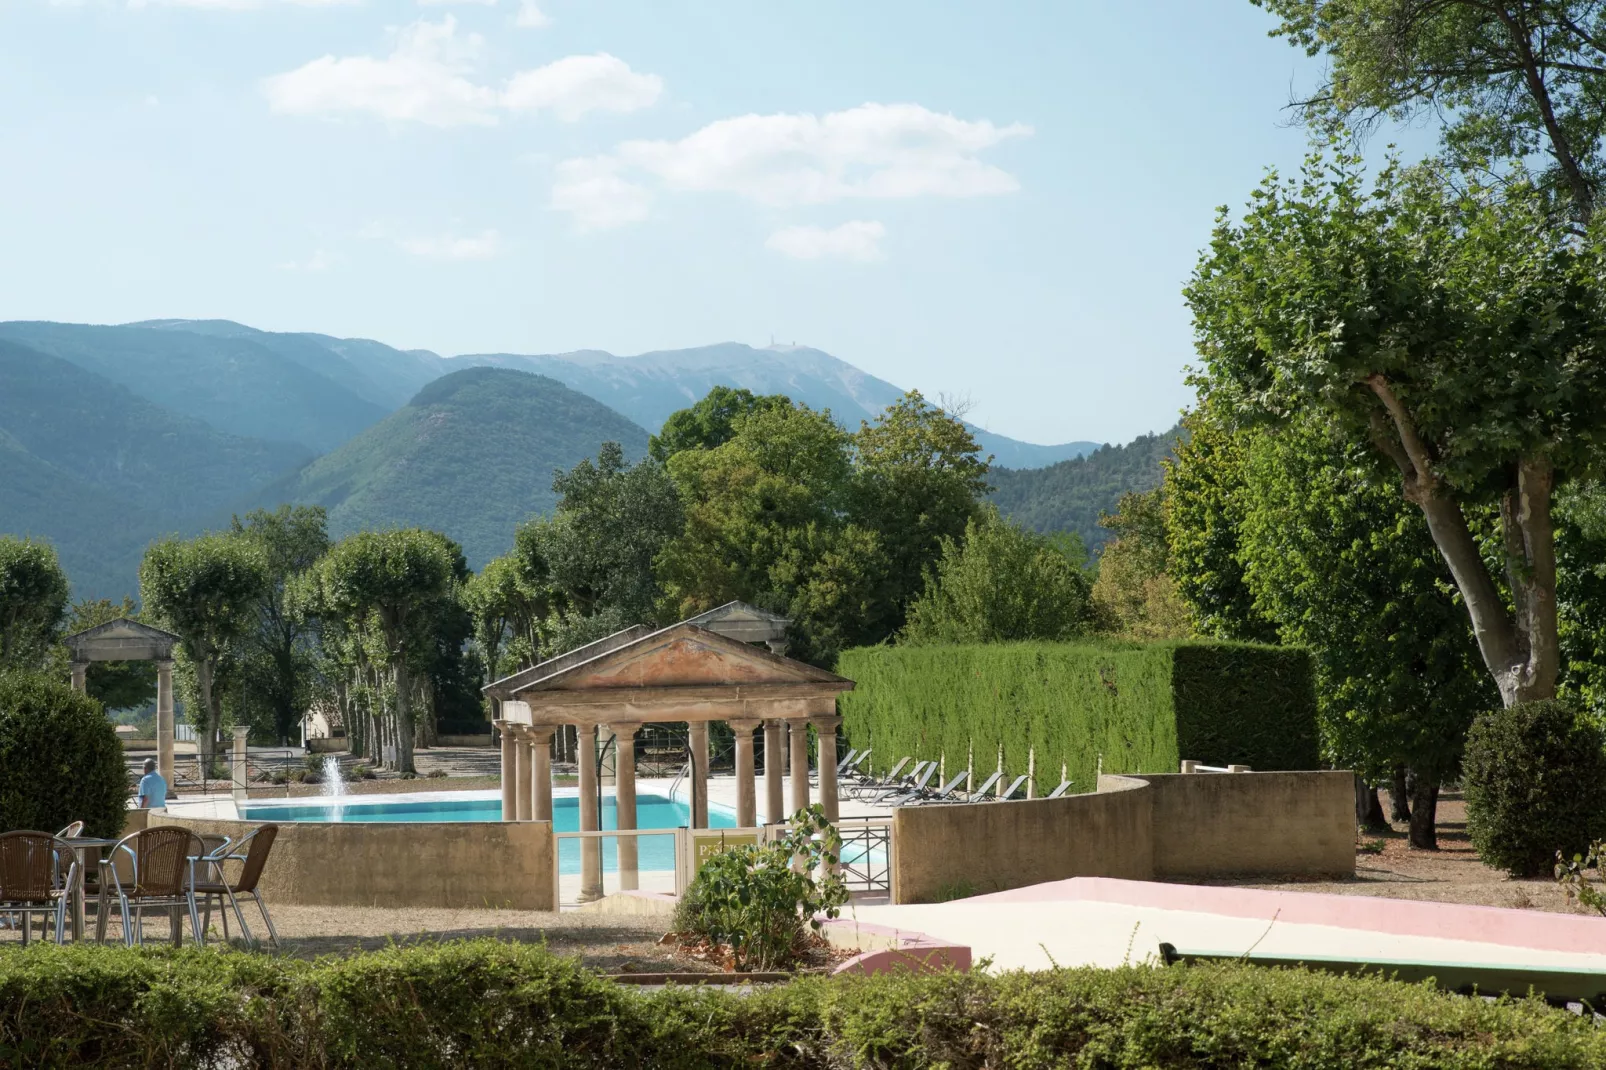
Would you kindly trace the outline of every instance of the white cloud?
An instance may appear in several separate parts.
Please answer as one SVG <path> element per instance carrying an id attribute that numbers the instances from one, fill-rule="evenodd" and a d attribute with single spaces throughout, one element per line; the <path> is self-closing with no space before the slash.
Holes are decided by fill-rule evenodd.
<path id="1" fill-rule="evenodd" d="M 606 159 L 618 174 L 643 173 L 670 190 L 732 193 L 770 206 L 785 207 L 829 203 L 843 200 L 986 196 L 1014 192 L 1020 185 L 1013 175 L 979 158 L 980 154 L 1005 142 L 1030 136 L 1031 128 L 1019 122 L 1001 126 L 986 120 L 963 120 L 915 104 L 869 104 L 820 116 L 809 114 L 747 115 L 716 121 L 679 140 L 638 140 L 621 143 Z"/>
<path id="2" fill-rule="evenodd" d="M 864 262 L 884 259 L 880 243 L 885 234 L 885 227 L 877 221 L 851 221 L 829 229 L 813 226 L 790 226 L 774 232 L 766 242 L 766 247 L 790 257 L 809 260 L 830 258 Z"/>
<path id="3" fill-rule="evenodd" d="M 333 260 L 324 250 L 319 249 L 304 261 L 290 261 L 280 265 L 281 270 L 315 273 L 325 272 L 332 266 Z"/>
<path id="4" fill-rule="evenodd" d="M 515 19 L 515 25 L 520 28 L 529 29 L 541 29 L 551 24 L 551 18 L 545 14 L 534 0 L 523 0 Z"/>
<path id="5" fill-rule="evenodd" d="M 569 56 L 537 69 L 519 73 L 512 78 L 502 96 L 502 105 L 513 110 L 550 111 L 563 122 L 574 122 L 590 111 L 630 112 L 651 107 L 663 92 L 663 80 L 658 75 L 635 73 L 626 62 L 606 53 L 593 54 Z"/>
<path id="6" fill-rule="evenodd" d="M 496 92 L 466 78 L 485 45 L 479 34 L 456 35 L 456 20 L 448 14 L 440 23 L 418 22 L 399 30 L 394 51 L 384 59 L 361 56 L 337 58 L 329 54 L 290 72 L 271 76 L 262 81 L 271 111 L 302 115 L 368 113 L 393 122 L 414 121 L 436 126 L 495 123 Z"/>
<path id="7" fill-rule="evenodd" d="M 358 3 L 362 0 L 128 0 L 127 6 L 132 9 L 159 6 L 182 7 L 221 10 L 244 10 L 283 4 L 311 7 Z M 55 4 L 61 0 L 51 0 Z"/>
<path id="8" fill-rule="evenodd" d="M 495 229 L 487 229 L 474 236 L 445 235 L 434 237 L 414 237 L 397 239 L 397 245 L 412 255 L 424 258 L 451 261 L 487 260 L 495 257 L 501 249 L 501 237 Z"/>
<path id="9" fill-rule="evenodd" d="M 604 229 L 642 220 L 648 216 L 652 200 L 651 191 L 620 177 L 616 162 L 607 157 L 568 159 L 557 164 L 549 206 L 553 209 L 570 213 L 581 229 Z"/>
<path id="10" fill-rule="evenodd" d="M 262 88 L 273 112 L 302 115 L 370 114 L 391 122 L 418 122 L 433 126 L 494 125 L 502 112 L 550 112 L 562 121 L 575 121 L 591 111 L 628 112 L 651 106 L 662 93 L 663 83 L 659 76 L 634 72 L 626 62 L 607 54 L 568 57 L 539 68 L 515 74 L 501 91 L 475 77 L 485 54 L 485 40 L 476 33 L 458 34 L 456 19 L 447 14 L 440 22 L 418 21 L 398 31 L 393 51 L 385 58 L 324 56 L 294 70 L 263 79 Z"/>
<path id="11" fill-rule="evenodd" d="M 456 4 L 476 4 L 488 6 L 494 6 L 499 0 L 417 0 L 418 5 L 422 7 L 437 6 L 446 6 Z"/>

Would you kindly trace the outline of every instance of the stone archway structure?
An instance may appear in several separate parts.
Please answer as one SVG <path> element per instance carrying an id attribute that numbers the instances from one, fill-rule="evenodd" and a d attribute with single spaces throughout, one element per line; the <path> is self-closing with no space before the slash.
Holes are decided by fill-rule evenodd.
<path id="1" fill-rule="evenodd" d="M 90 662 L 111 661 L 153 660 L 157 665 L 157 724 L 158 770 L 172 792 L 174 785 L 174 760 L 173 647 L 182 640 L 178 635 L 126 618 L 118 618 L 67 637 L 63 641 L 70 651 L 72 687 L 83 693 L 87 688 L 87 672 Z"/>
<path id="2" fill-rule="evenodd" d="M 807 726 L 814 725 L 819 737 L 818 795 L 828 819 L 837 819 L 836 696 L 854 686 L 850 680 L 692 622 L 695 618 L 655 631 L 642 625 L 627 629 L 488 685 L 486 691 L 501 702 L 503 820 L 552 820 L 551 743 L 556 730 L 574 724 L 578 737 L 580 830 L 599 831 L 596 733 L 602 727 L 618 737 L 616 777 L 617 828 L 636 829 L 634 736 L 644 723 L 687 723 L 689 732 L 694 797 L 693 827 L 707 827 L 708 724 L 715 721 L 729 722 L 736 740 L 737 826 L 757 826 L 754 732 L 764 728 L 766 820 L 773 823 L 810 804 Z M 597 898 L 602 892 L 600 841 L 590 837 L 582 841 L 581 899 Z M 759 609 L 720 607 L 759 642 L 780 641 L 785 621 L 768 614 L 768 622 L 750 619 Z M 625 889 L 637 887 L 635 840 L 624 836 L 618 840 L 620 886 Z M 790 726 L 791 800 L 782 802 L 781 726 Z"/>

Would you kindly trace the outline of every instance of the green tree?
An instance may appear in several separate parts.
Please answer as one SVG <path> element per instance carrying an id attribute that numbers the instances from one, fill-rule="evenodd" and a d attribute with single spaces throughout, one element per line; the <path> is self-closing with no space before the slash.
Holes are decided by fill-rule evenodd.
<path id="1" fill-rule="evenodd" d="M 1475 715 L 1497 701 L 1464 612 L 1421 514 L 1378 478 L 1366 446 L 1337 438 L 1323 421 L 1305 420 L 1273 433 L 1250 433 L 1243 484 L 1244 516 L 1239 540 L 1247 584 L 1259 610 L 1278 625 L 1282 642 L 1307 647 L 1315 654 L 1325 750 L 1336 766 L 1355 769 L 1374 785 L 1384 781 L 1401 765 L 1412 770 L 1409 816 L 1412 847 L 1436 849 L 1436 804 L 1440 785 L 1458 773 L 1468 729 Z"/>
<path id="2" fill-rule="evenodd" d="M 973 643 L 1067 639 L 1090 632 L 1094 622 L 1090 581 L 1078 558 L 1079 542 L 1068 545 L 1031 532 L 989 511 L 968 522 L 962 540 L 943 538 L 940 558 L 928 573 L 925 591 L 910 607 L 903 640 L 914 643 Z"/>
<path id="3" fill-rule="evenodd" d="M 57 635 L 57 631 L 66 612 L 69 596 L 69 585 L 54 548 L 46 543 L 0 535 L 0 669 L 40 669 Z"/>
<path id="4" fill-rule="evenodd" d="M 1601 245 L 1572 238 L 1553 222 L 1545 197 L 1532 185 L 1514 176 L 1497 191 L 1466 177 L 1387 166 L 1368 190 L 1355 158 L 1312 159 L 1301 184 L 1268 178 L 1240 224 L 1223 217 L 1187 291 L 1203 366 L 1192 382 L 1231 421 L 1281 423 L 1308 409 L 1328 413 L 1346 443 L 1364 444 L 1395 467 L 1403 497 L 1420 509 L 1470 617 L 1483 660 L 1506 704 L 1554 696 L 1559 668 L 1553 492 L 1565 480 L 1590 470 L 1606 437 L 1606 353 L 1602 353 Z M 1499 510 L 1499 553 L 1510 605 L 1481 551 L 1468 516 L 1483 507 Z"/>
<path id="5" fill-rule="evenodd" d="M 194 671 L 202 723 L 199 744 L 203 761 L 209 765 L 215 754 L 217 734 L 222 723 L 221 688 L 214 686 L 218 671 L 225 658 L 238 654 L 238 645 L 256 624 L 258 603 L 269 581 L 267 561 L 259 544 L 229 533 L 211 533 L 187 540 L 171 538 L 151 544 L 140 565 L 140 590 L 145 609 L 163 626 L 181 636 L 181 648 Z"/>
<path id="6" fill-rule="evenodd" d="M 265 563 L 267 580 L 257 599 L 255 626 L 241 637 L 238 659 L 246 710 L 241 720 L 261 725 L 276 743 L 289 741 L 311 700 L 315 670 L 316 618 L 292 611 L 285 595 L 296 577 L 310 568 L 329 548 L 326 511 L 320 506 L 281 505 L 276 511 L 258 510 L 232 520 L 231 533 L 259 545 Z"/>
<path id="7" fill-rule="evenodd" d="M 666 421 L 659 433 L 651 437 L 649 444 L 649 456 L 660 463 L 666 463 L 671 455 L 687 450 L 706 450 L 716 448 L 734 437 L 736 420 L 757 411 L 780 410 L 791 406 L 791 400 L 783 395 L 755 395 L 749 390 L 715 385 L 706 396 L 689 408 L 676 411 Z"/>
<path id="8" fill-rule="evenodd" d="M 922 592 L 927 571 L 940 554 L 943 540 L 959 540 L 980 512 L 979 501 L 991 490 L 986 481 L 989 461 L 977 457 L 979 447 L 964 423 L 926 402 L 918 391 L 911 391 L 887 408 L 873 423 L 863 423 L 854 437 L 855 465 L 849 499 L 850 518 L 865 530 L 876 533 L 886 564 L 885 585 L 874 630 L 889 634 L 902 628 L 908 604 Z"/>
<path id="9" fill-rule="evenodd" d="M 1546 159 L 1542 182 L 1567 200 L 1575 219 L 1586 223 L 1593 214 L 1606 162 L 1601 156 L 1606 129 L 1606 8 L 1597 0 L 1251 0 L 1282 20 L 1276 34 L 1330 63 L 1328 82 L 1304 104 L 1308 115 L 1318 121 L 1331 120 L 1367 128 L 1382 114 L 1404 121 L 1424 113 L 1444 122 L 1442 141 L 1451 158 L 1464 166 Z"/>
<path id="10" fill-rule="evenodd" d="M 156 696 L 157 666 L 152 660 L 94 662 L 89 665 L 86 675 L 87 694 L 101 702 L 107 710 L 140 708 L 152 703 Z M 62 631 L 69 635 L 121 618 L 138 620 L 140 616 L 131 598 L 125 596 L 119 603 L 107 599 L 81 600 L 72 605 Z M 64 672 L 70 655 L 63 646 L 58 655 Z"/>
<path id="11" fill-rule="evenodd" d="M 1606 727 L 1606 628 L 1606 487 L 1592 478 L 1565 487 L 1557 496 L 1558 608 L 1562 669 L 1562 695 Z"/>
<path id="12" fill-rule="evenodd" d="M 370 756 L 394 749 L 387 764 L 400 772 L 414 772 L 415 718 L 415 684 L 419 675 L 428 673 L 437 652 L 435 630 L 442 614 L 457 597 L 461 552 L 444 536 L 420 528 L 378 532 L 359 532 L 337 542 L 308 572 L 296 591 L 295 608 L 336 626 L 329 645 L 343 664 L 360 671 L 352 686 L 367 688 L 377 696 L 372 710 L 382 722 L 382 733 L 367 734 Z M 368 678 L 369 666 L 386 671 L 387 679 Z"/>
<path id="13" fill-rule="evenodd" d="M 1169 572 L 1169 555 L 1164 492 L 1158 488 L 1145 492 L 1131 492 L 1121 497 L 1116 514 L 1106 514 L 1101 523 L 1116 536 L 1103 547 L 1092 592 L 1099 625 L 1127 639 L 1146 640 L 1191 638 L 1195 633 L 1187 606 Z"/>
<path id="14" fill-rule="evenodd" d="M 495 679 L 531 664 L 538 658 L 541 645 L 540 627 L 552 611 L 551 591 L 544 584 L 532 593 L 521 580 L 521 562 L 517 550 L 492 560 L 477 574 L 470 577 L 463 587 L 463 605 L 472 616 L 474 640 L 478 648 L 481 662 L 490 679 Z M 492 717 L 497 713 L 493 700 L 487 699 Z M 523 549 L 531 549 L 528 541 Z"/>

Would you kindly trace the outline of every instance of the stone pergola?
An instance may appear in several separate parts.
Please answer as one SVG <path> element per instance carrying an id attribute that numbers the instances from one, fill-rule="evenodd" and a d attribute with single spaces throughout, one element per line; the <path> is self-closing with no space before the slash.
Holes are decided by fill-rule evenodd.
<path id="1" fill-rule="evenodd" d="M 181 637 L 127 618 L 119 618 L 66 637 L 63 642 L 70 650 L 72 687 L 81 692 L 86 691 L 88 666 L 91 662 L 153 660 L 157 662 L 157 727 L 158 769 L 171 791 L 174 783 L 173 759 L 174 747 L 173 662 L 171 653 Z"/>
<path id="2" fill-rule="evenodd" d="M 688 723 L 693 785 L 693 827 L 707 827 L 708 724 L 724 720 L 734 730 L 738 828 L 757 826 L 754 731 L 764 727 L 766 820 L 772 824 L 809 805 L 807 726 L 814 725 L 819 737 L 818 796 L 828 818 L 837 818 L 836 751 L 836 695 L 853 687 L 852 681 L 742 640 L 782 644 L 786 620 L 737 603 L 656 631 L 641 625 L 630 628 L 490 684 L 485 690 L 501 702 L 503 820 L 552 820 L 551 741 L 559 727 L 576 725 L 578 742 L 580 829 L 600 831 L 596 730 L 610 730 L 617 739 L 616 796 L 618 829 L 637 828 L 634 738 L 643 723 Z M 602 892 L 600 840 L 582 839 L 581 899 L 597 898 Z M 618 838 L 620 888 L 637 888 L 636 843 L 634 837 Z M 791 799 L 783 800 L 782 726 L 790 727 Z"/>

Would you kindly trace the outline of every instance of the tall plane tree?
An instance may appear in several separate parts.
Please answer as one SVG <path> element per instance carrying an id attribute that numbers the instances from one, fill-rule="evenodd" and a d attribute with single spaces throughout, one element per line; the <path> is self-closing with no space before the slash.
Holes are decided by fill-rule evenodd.
<path id="1" fill-rule="evenodd" d="M 1403 497 L 1419 509 L 1463 599 L 1484 662 L 1506 705 L 1555 696 L 1559 664 L 1556 553 L 1551 503 L 1557 485 L 1592 468 L 1606 442 L 1606 319 L 1603 315 L 1601 248 L 1558 227 L 1543 191 L 1513 175 L 1496 190 L 1427 168 L 1386 167 L 1368 190 L 1357 159 L 1311 159 L 1301 184 L 1267 178 L 1240 224 L 1223 217 L 1187 291 L 1203 366 L 1193 379 L 1205 400 L 1235 421 L 1283 423 L 1307 409 L 1327 412 L 1346 441 L 1363 443 L 1394 468 Z M 1486 562 L 1468 516 L 1483 507 L 1497 512 L 1499 575 Z"/>

